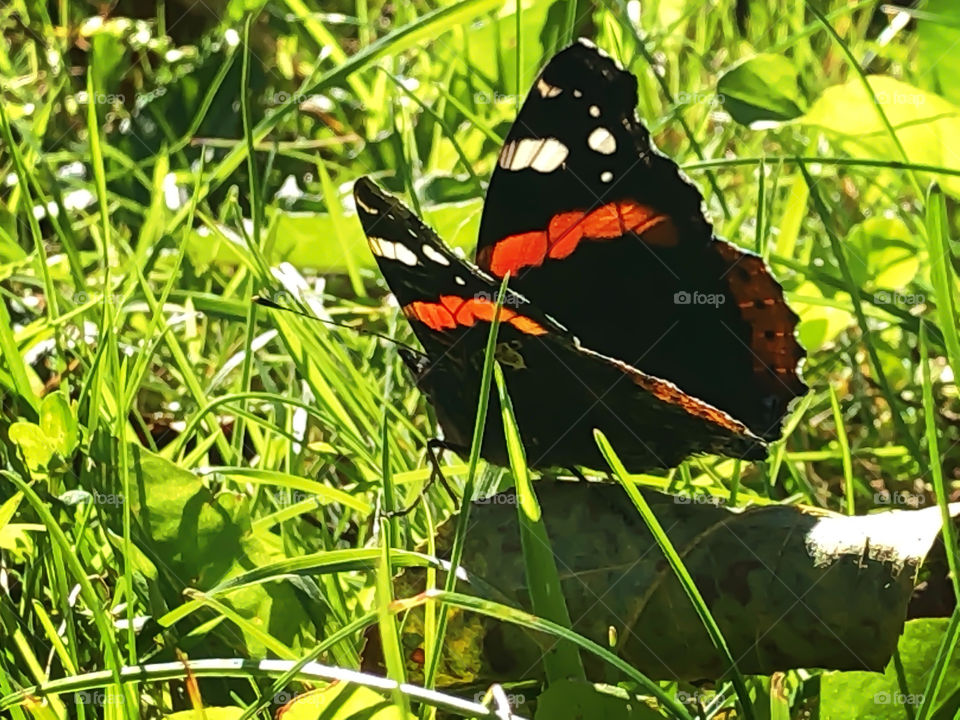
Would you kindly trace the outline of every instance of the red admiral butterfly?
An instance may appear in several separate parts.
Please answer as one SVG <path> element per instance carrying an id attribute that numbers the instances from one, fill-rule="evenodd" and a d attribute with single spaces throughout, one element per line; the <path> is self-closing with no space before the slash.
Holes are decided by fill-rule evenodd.
<path id="1" fill-rule="evenodd" d="M 715 237 L 701 207 L 702 197 L 672 161 L 657 151 L 636 115 L 636 78 L 583 39 L 557 54 L 541 72 L 507 137 L 489 187 L 482 216 L 476 266 L 456 256 L 415 215 L 364 177 L 354 188 L 358 214 L 380 268 L 427 354 L 402 351 L 404 360 L 434 404 L 447 447 L 461 453 L 469 449 L 489 323 L 493 320 L 500 279 L 509 271 L 512 279 L 502 308 L 496 356 L 503 368 L 530 465 L 603 467 L 591 430 L 601 428 L 632 472 L 675 465 L 691 454 L 706 452 L 755 459 L 766 457 L 765 441 L 777 438 L 789 401 L 807 391 L 796 368 L 804 354 L 793 335 L 797 320 L 761 259 Z M 482 447 L 483 457 L 497 464 L 508 464 L 496 396 L 493 392 Z"/>

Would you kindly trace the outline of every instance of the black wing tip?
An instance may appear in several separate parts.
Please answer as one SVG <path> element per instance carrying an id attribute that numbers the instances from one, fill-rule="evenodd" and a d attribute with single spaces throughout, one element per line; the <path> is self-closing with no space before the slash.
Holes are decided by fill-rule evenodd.
<path id="1" fill-rule="evenodd" d="M 769 452 L 769 444 L 764 440 L 751 438 L 751 441 L 741 459 L 752 461 L 763 461 L 767 459 Z"/>
<path id="2" fill-rule="evenodd" d="M 362 176 L 354 182 L 353 192 L 354 198 L 357 204 L 358 210 L 363 210 L 366 208 L 371 208 L 378 210 L 386 204 L 388 196 L 380 187 L 367 176 Z"/>

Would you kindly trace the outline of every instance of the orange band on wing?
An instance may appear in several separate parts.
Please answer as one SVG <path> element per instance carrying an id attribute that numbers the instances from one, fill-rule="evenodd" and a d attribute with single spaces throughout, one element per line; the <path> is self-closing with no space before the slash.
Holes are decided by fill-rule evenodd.
<path id="1" fill-rule="evenodd" d="M 403 311 L 408 318 L 418 320 L 434 330 L 439 331 L 455 328 L 459 326 L 471 327 L 478 321 L 493 322 L 496 306 L 494 302 L 485 298 L 464 298 L 457 296 L 441 295 L 438 302 L 415 301 L 403 307 Z M 539 323 L 508 308 L 501 307 L 499 316 L 500 321 L 509 324 L 521 332 L 531 335 L 542 335 L 548 332 Z"/>
<path id="2" fill-rule="evenodd" d="M 500 278 L 509 271 L 513 274 L 525 267 L 539 266 L 547 259 L 563 259 L 573 253 L 582 240 L 602 240 L 620 237 L 630 232 L 643 236 L 644 243 L 660 246 L 676 246 L 678 239 L 675 226 L 668 216 L 630 200 L 608 203 L 590 211 L 575 211 L 560 213 L 550 219 L 546 230 L 537 230 L 509 235 L 491 246 L 482 249 L 478 255 L 478 263 Z"/>

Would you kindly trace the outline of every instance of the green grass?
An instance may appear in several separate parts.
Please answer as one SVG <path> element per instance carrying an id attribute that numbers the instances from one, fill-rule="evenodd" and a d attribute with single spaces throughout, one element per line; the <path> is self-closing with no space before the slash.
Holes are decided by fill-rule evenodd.
<path id="1" fill-rule="evenodd" d="M 0 317 L 0 712 L 18 718 L 160 717 L 190 707 L 182 658 L 209 663 L 193 667 L 205 706 L 232 706 L 246 717 L 273 717 L 281 694 L 321 687 L 335 675 L 314 665 L 359 671 L 373 633 L 382 640 L 383 668 L 364 667 L 362 677 L 399 717 L 482 712 L 468 691 L 450 687 L 441 649 L 468 656 L 479 642 L 465 618 L 477 614 L 532 633 L 556 653 L 504 687 L 529 699 L 598 663 L 622 690 L 649 698 L 659 717 L 697 717 L 677 692 L 709 698 L 705 718 L 735 709 L 739 717 L 804 717 L 818 706 L 822 676 L 816 669 L 787 671 L 775 696 L 770 678 L 744 677 L 735 666 L 711 688 L 652 680 L 598 643 L 575 633 L 558 589 L 567 578 L 554 562 L 524 448 L 511 443 L 511 470 L 492 469 L 479 456 L 479 434 L 468 457 L 443 456 L 443 473 L 466 501 L 517 485 L 522 535 L 514 539 L 528 572 L 532 613 L 510 606 L 482 583 L 460 583 L 435 557 L 440 545 L 458 565 L 478 515 L 434 485 L 409 515 L 387 519 L 377 513 L 417 501 L 430 476 L 425 443 L 437 433 L 435 415 L 402 366 L 395 345 L 360 329 L 416 344 L 376 270 L 351 207 L 350 185 L 367 174 L 409 202 L 453 245 L 473 250 L 485 186 L 516 108 L 548 53 L 583 33 L 638 75 L 639 111 L 658 143 L 700 187 L 718 234 L 764 254 L 799 315 L 809 395 L 797 404 L 765 464 L 698 457 L 669 472 L 621 478 L 650 528 L 659 528 L 637 487 L 715 496 L 738 507 L 784 502 L 859 514 L 889 509 L 890 498 L 947 508 L 960 489 L 958 280 L 960 244 L 960 93 L 954 82 L 960 14 L 945 0 L 929 0 L 908 26 L 881 42 L 889 18 L 876 2 L 752 0 L 742 33 L 731 3 L 645 2 L 635 23 L 635 3 L 463 2 L 308 2 L 118 4 L 102 22 L 86 4 L 15 0 L 0 9 Z M 915 718 L 954 716 L 957 699 L 937 707 L 960 683 L 950 662 L 960 623 L 955 612 L 930 660 Z M 701 595 L 663 532 L 655 534 L 717 647 L 727 649 Z M 483 386 L 499 388 L 508 436 L 516 429 L 493 359 L 492 331 Z M 394 575 L 421 568 L 429 590 L 409 598 Z M 742 121 L 743 103 L 763 118 L 795 105 L 797 114 L 757 128 Z M 258 295 L 334 322 L 327 324 L 251 304 Z M 760 52 L 783 57 L 786 76 L 773 76 L 773 63 L 748 64 Z M 71 693 L 107 689 L 100 706 L 76 704 Z M 738 107 L 715 96 L 719 78 L 737 90 Z M 52 693 L 44 706 L 23 690 L 37 685 Z M 266 656 L 287 662 L 265 669 L 253 662 Z M 533 702 L 514 710 L 532 718 Z"/>

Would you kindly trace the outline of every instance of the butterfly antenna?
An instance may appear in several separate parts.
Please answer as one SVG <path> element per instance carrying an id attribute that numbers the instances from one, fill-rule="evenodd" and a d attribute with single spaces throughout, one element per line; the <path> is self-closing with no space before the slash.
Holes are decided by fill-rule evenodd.
<path id="1" fill-rule="evenodd" d="M 385 334 L 376 331 L 358 328 L 348 324 L 319 317 L 297 309 L 282 305 L 261 296 L 255 296 L 252 301 L 257 305 L 298 315 L 317 322 L 350 330 L 358 334 L 376 337 L 404 348 L 419 356 L 422 352 L 407 344 Z"/>
<path id="2" fill-rule="evenodd" d="M 435 481 L 439 481 L 442 486 L 452 501 L 458 513 L 460 509 L 460 503 L 445 477 L 441 468 L 440 455 L 447 447 L 445 443 L 436 437 L 428 441 L 426 454 L 432 469 L 428 480 L 419 493 L 416 499 L 405 508 L 382 513 L 383 517 L 389 518 L 406 516 L 420 504 Z"/>

